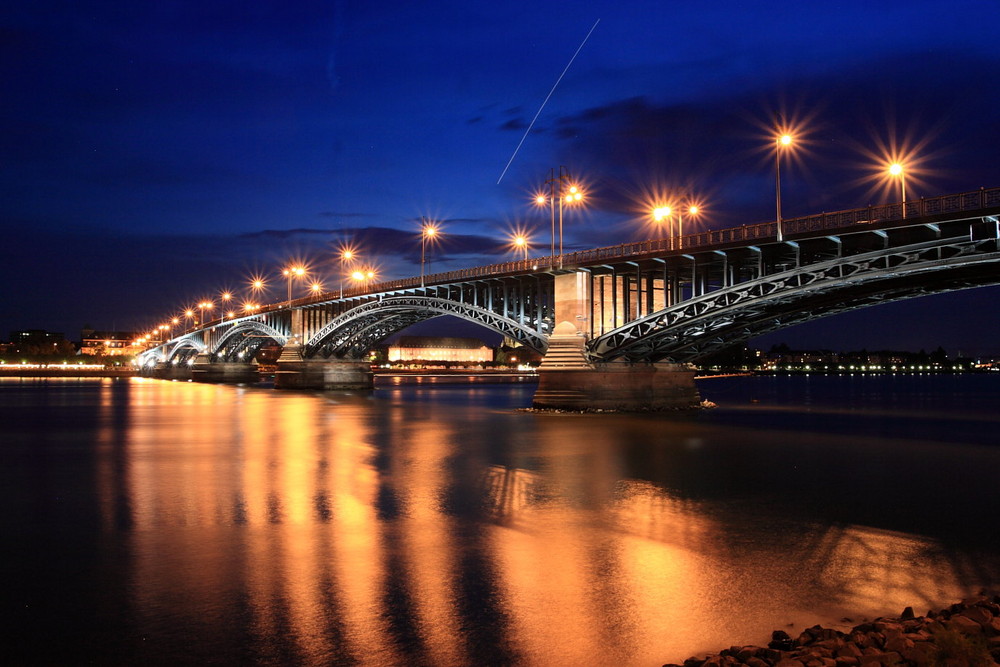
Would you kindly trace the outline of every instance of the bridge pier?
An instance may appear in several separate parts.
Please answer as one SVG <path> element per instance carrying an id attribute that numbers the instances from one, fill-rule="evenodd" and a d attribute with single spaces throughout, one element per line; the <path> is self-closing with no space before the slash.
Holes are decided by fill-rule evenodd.
<path id="1" fill-rule="evenodd" d="M 277 361 L 277 369 L 275 375 L 275 389 L 373 390 L 373 375 L 370 362 L 352 359 L 304 359 L 301 354 L 301 344 L 289 343 L 285 347 Z"/>
<path id="2" fill-rule="evenodd" d="M 188 380 L 192 379 L 192 367 L 185 363 L 176 364 L 168 362 L 158 362 L 148 373 L 143 371 L 143 375 L 149 375 L 154 378 L 170 380 Z"/>
<path id="3" fill-rule="evenodd" d="M 533 407 L 545 409 L 642 411 L 692 409 L 699 405 L 700 399 L 694 380 L 695 371 L 685 364 L 660 363 L 592 362 L 587 358 L 586 349 L 588 313 L 592 312 L 589 276 L 583 272 L 555 276 L 555 327 L 549 341 L 549 347 L 539 369 L 539 385 L 533 399 Z"/>
<path id="4" fill-rule="evenodd" d="M 223 383 L 257 383 L 260 379 L 257 363 L 249 362 L 212 362 L 209 354 L 203 353 L 197 356 L 191 371 L 191 378 L 198 382 Z"/>

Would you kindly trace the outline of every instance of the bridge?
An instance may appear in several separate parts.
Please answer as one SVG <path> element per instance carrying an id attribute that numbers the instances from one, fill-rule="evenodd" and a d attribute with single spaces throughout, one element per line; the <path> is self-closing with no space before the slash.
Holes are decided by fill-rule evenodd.
<path id="1" fill-rule="evenodd" d="M 1000 187 L 977 191 L 781 220 L 780 240 L 776 221 L 510 262 L 371 284 L 274 304 L 247 316 L 213 320 L 144 351 L 136 360 L 145 371 L 165 376 L 185 372 L 205 381 L 245 381 L 256 376 L 255 355 L 266 342 L 282 346 L 275 383 L 278 388 L 366 388 L 373 383 L 367 352 L 380 341 L 417 322 L 447 314 L 481 325 L 542 354 L 536 407 L 669 408 L 698 402 L 690 362 L 771 331 L 850 310 L 930 294 L 1000 283 Z"/>

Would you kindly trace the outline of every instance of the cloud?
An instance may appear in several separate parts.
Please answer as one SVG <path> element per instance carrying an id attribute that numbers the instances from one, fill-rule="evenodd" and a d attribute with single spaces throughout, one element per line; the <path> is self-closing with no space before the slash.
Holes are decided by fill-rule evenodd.
<path id="1" fill-rule="evenodd" d="M 982 85 L 984 73 L 1000 74 L 997 61 L 956 54 L 927 52 L 882 59 L 851 69 L 787 83 L 783 86 L 680 102 L 660 102 L 651 95 L 624 98 L 557 117 L 552 125 L 561 153 L 581 176 L 592 178 L 592 210 L 613 213 L 633 208 L 646 191 L 656 189 L 706 197 L 714 214 L 714 227 L 762 221 L 773 215 L 774 164 L 768 143 L 775 113 L 782 112 L 786 118 L 809 118 L 800 150 L 781 175 L 790 215 L 851 208 L 869 203 L 876 194 L 867 175 L 874 160 L 864 154 L 880 141 L 924 142 L 927 154 L 934 158 L 926 179 L 928 194 L 969 190 L 1000 181 L 1000 167 L 981 146 L 996 130 L 995 110 L 985 100 Z M 793 98 L 782 90 L 799 90 Z"/>
<path id="2" fill-rule="evenodd" d="M 521 117 L 517 118 L 511 119 L 501 124 L 499 128 L 504 131 L 519 131 L 527 129 L 528 123 Z"/>

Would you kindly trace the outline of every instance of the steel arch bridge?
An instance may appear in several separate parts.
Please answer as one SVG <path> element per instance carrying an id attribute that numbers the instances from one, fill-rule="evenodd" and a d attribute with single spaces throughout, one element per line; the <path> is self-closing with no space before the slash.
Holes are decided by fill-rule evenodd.
<path id="1" fill-rule="evenodd" d="M 373 346 L 414 323 L 446 314 L 481 325 L 525 346 L 545 354 L 558 324 L 569 321 L 589 362 L 690 362 L 764 333 L 849 310 L 946 291 L 1000 284 L 1000 187 L 911 202 L 828 213 L 783 221 L 781 242 L 774 222 L 698 233 L 679 238 L 655 240 L 449 272 L 418 278 L 403 279 L 275 304 L 249 316 L 209 322 L 142 353 L 139 363 L 190 361 L 196 355 L 207 355 L 211 362 L 249 362 L 266 342 L 297 349 L 301 360 L 358 359 Z"/>

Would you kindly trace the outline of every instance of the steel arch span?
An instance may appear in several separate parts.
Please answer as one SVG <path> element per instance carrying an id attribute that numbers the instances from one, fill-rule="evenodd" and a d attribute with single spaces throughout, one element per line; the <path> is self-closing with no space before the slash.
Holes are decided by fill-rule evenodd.
<path id="1" fill-rule="evenodd" d="M 279 345 L 283 346 L 287 343 L 288 335 L 271 326 L 265 322 L 253 319 L 248 319 L 240 322 L 227 330 L 215 343 L 210 350 L 213 360 L 229 362 L 249 361 L 255 356 L 257 351 L 267 340 L 271 340 Z"/>
<path id="2" fill-rule="evenodd" d="M 544 326 L 529 326 L 481 307 L 437 297 L 412 295 L 386 297 L 365 303 L 336 317 L 313 335 L 303 348 L 303 357 L 357 357 L 382 340 L 415 323 L 443 315 L 450 315 L 472 322 L 501 334 L 543 354 L 549 344 L 541 330 Z"/>
<path id="3" fill-rule="evenodd" d="M 588 346 L 588 354 L 593 361 L 627 360 L 692 362 L 730 346 L 760 335 L 808 321 L 864 307 L 948 291 L 1000 284 L 1000 253 L 997 239 L 973 241 L 966 238 L 922 243 L 846 257 L 801 267 L 717 290 L 638 319 L 592 340 Z"/>

